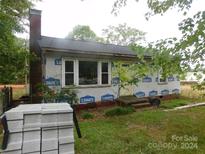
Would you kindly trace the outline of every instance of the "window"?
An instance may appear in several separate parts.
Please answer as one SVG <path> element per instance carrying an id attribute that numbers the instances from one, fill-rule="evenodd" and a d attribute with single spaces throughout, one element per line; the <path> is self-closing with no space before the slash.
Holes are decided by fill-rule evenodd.
<path id="1" fill-rule="evenodd" d="M 163 78 L 160 74 L 159 82 L 166 82 L 166 78 Z"/>
<path id="2" fill-rule="evenodd" d="M 73 61 L 65 61 L 65 85 L 73 85 L 74 83 L 74 65 Z"/>
<path id="3" fill-rule="evenodd" d="M 79 61 L 79 85 L 88 85 L 97 84 L 97 70 L 98 72 L 97 65 L 98 67 L 97 63 L 98 64 L 97 62 L 89 61 Z"/>
<path id="4" fill-rule="evenodd" d="M 108 84 L 108 77 L 109 79 L 108 75 L 109 77 L 108 72 L 108 63 L 102 63 L 102 84 Z"/>
<path id="5" fill-rule="evenodd" d="M 158 73 L 157 82 L 160 83 L 166 83 L 167 81 L 167 79 L 162 76 L 163 70 L 160 70 Z"/>
<path id="6" fill-rule="evenodd" d="M 64 67 L 62 70 L 62 84 L 63 88 L 65 86 L 73 85 L 86 87 L 87 86 L 95 86 L 106 85 L 110 84 L 111 70 L 111 65 L 106 61 L 94 61 L 90 60 L 66 59 L 62 61 L 62 65 Z"/>
<path id="7" fill-rule="evenodd" d="M 122 67 L 129 67 L 130 65 L 126 63 L 122 64 Z"/>

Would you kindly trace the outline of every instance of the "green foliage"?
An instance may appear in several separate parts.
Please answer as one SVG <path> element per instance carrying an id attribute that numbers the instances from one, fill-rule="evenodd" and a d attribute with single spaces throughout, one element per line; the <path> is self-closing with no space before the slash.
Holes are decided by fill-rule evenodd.
<path id="1" fill-rule="evenodd" d="M 28 66 L 27 61 L 30 59 L 36 59 L 33 57 L 35 57 L 34 55 L 32 56 L 29 54 L 27 45 L 27 41 L 23 40 L 24 39 L 15 38 L 14 42 L 12 42 L 12 46 L 8 46 L 9 49 L 7 50 L 3 50 L 4 47 L 2 48 L 0 47 L 2 50 L 0 50 L 0 83 L 6 84 L 11 83 L 24 83 L 25 81 L 25 76 L 28 72 Z M 1 47 L 1 43 L 0 45 Z"/>
<path id="2" fill-rule="evenodd" d="M 195 90 L 197 90 L 201 92 L 202 98 L 204 98 L 205 96 L 205 81 L 202 81 L 204 82 L 194 84 L 193 86 L 192 84 L 192 89 Z"/>
<path id="3" fill-rule="evenodd" d="M 45 84 L 39 83 L 41 84 L 37 84 L 36 87 L 37 88 L 39 92 L 36 94 L 41 97 L 42 97 L 44 102 L 46 103 L 57 102 L 66 102 L 72 105 L 76 103 L 77 103 L 78 99 L 77 95 L 77 91 L 76 91 L 75 87 L 64 88 L 64 89 L 59 90 L 55 90 L 50 88 Z"/>
<path id="4" fill-rule="evenodd" d="M 25 19 L 28 15 L 28 10 L 33 4 L 31 3 L 35 0 L 18 0 L 18 3 L 17 1 L 9 0 L 1 0 L 0 3 L 0 22 L 1 20 L 0 29 L 0 39 L 4 39 L 4 41 L 12 41 L 15 32 L 22 32 L 25 30 L 23 26 L 25 25 Z"/>
<path id="5" fill-rule="evenodd" d="M 204 62 L 203 64 L 205 52 L 204 50 L 205 46 L 204 44 L 205 38 L 205 11 L 201 11 L 197 13 L 192 17 L 185 19 L 179 24 L 179 28 L 182 34 L 182 37 L 176 45 L 176 50 L 182 53 L 185 51 L 184 54 L 185 60 L 187 61 L 194 66 L 196 71 L 200 70 L 204 70 Z"/>
<path id="6" fill-rule="evenodd" d="M 201 70 L 205 70 L 203 60 L 204 62 L 204 57 L 205 51 L 204 53 L 205 44 L 204 46 L 205 38 L 205 11 L 198 11 L 193 17 L 189 17 L 184 19 L 184 20 L 179 23 L 179 29 L 182 33 L 182 37 L 178 40 L 175 38 L 167 40 L 174 46 L 172 48 L 168 47 L 168 48 L 173 50 L 175 53 L 174 57 L 175 55 L 180 56 L 182 60 L 180 64 L 183 69 L 183 70 L 187 70 L 188 66 L 192 66 L 196 71 Z M 147 0 L 147 5 L 149 9 L 149 13 L 148 11 L 145 16 L 147 19 L 154 15 L 159 14 L 163 15 L 166 12 L 171 9 L 176 8 L 183 13 L 183 14 L 186 18 L 187 13 L 191 7 L 193 2 L 193 0 L 162 0 L 164 1 L 158 0 Z M 128 0 L 116 0 L 113 6 L 113 10 L 112 12 L 116 14 L 118 13 L 119 9 L 127 4 Z M 163 42 L 167 42 L 166 38 Z M 138 3 L 139 0 L 137 0 Z"/>
<path id="7" fill-rule="evenodd" d="M 147 5 L 150 10 L 150 12 L 148 12 L 147 11 L 146 16 L 149 17 L 156 14 L 162 14 L 169 10 L 177 7 L 179 11 L 184 11 L 183 14 L 185 15 L 187 14 L 187 10 L 190 8 L 193 1 L 194 0 L 147 0 Z M 119 9 L 127 5 L 127 1 L 129 0 L 115 0 L 112 11 L 116 16 L 119 12 Z M 141 0 L 136 0 L 136 2 L 140 1 Z"/>
<path id="8" fill-rule="evenodd" d="M 135 109 L 132 107 L 115 107 L 115 108 L 107 110 L 105 113 L 106 116 L 111 116 L 109 117 L 115 116 L 124 115 L 135 112 Z"/>
<path id="9" fill-rule="evenodd" d="M 136 85 L 141 77 L 144 76 L 145 73 L 147 69 L 145 67 L 144 62 L 143 64 L 144 57 L 140 60 L 142 60 L 140 63 L 136 64 L 132 61 L 127 62 L 123 61 L 116 61 L 112 64 L 114 65 L 113 70 L 113 76 L 118 77 L 119 77 L 118 96 L 119 98 L 122 87 L 124 89 L 126 86 L 131 85 Z M 120 24 L 117 26 L 110 26 L 106 29 L 103 30 L 104 35 L 105 37 L 106 43 L 111 43 L 111 44 L 128 46 L 138 42 L 145 39 L 144 38 L 145 33 L 137 29 L 130 27 L 125 24 Z M 124 67 L 124 65 L 125 64 L 128 66 Z M 144 51 L 143 49 L 143 53 L 144 55 Z"/>
<path id="10" fill-rule="evenodd" d="M 170 76 L 183 74 L 185 70 L 185 66 L 182 70 L 181 65 L 182 59 L 181 55 L 178 54 L 173 52 L 172 48 L 168 48 L 167 46 L 167 42 L 161 41 L 160 41 L 155 44 L 150 45 L 149 48 L 133 44 L 130 46 L 133 51 L 137 53 L 137 58 L 135 62 L 128 62 L 128 67 L 123 67 L 123 63 L 126 63 L 121 61 L 116 62 L 112 63 L 114 64 L 113 74 L 114 76 L 118 76 L 120 81 L 119 83 L 118 96 L 120 96 L 121 87 L 122 88 L 124 88 L 129 85 L 137 85 L 140 79 L 147 75 L 148 74 L 160 73 L 161 77 L 165 79 Z"/>
<path id="11" fill-rule="evenodd" d="M 106 43 L 109 43 L 118 45 L 127 46 L 131 44 L 136 43 L 145 39 L 145 33 L 135 28 L 129 27 L 125 22 L 124 24 L 120 24 L 117 26 L 108 26 L 108 28 L 104 29 L 103 30 L 103 34 L 105 37 Z"/>
<path id="12" fill-rule="evenodd" d="M 137 84 L 139 81 L 139 79 L 146 75 L 147 71 L 146 65 L 142 64 L 144 63 L 139 63 L 135 64 L 132 62 L 115 61 L 114 63 L 113 61 L 113 66 L 112 73 L 113 77 L 119 77 L 118 90 L 118 97 L 119 97 L 121 93 L 121 89 L 127 88 L 126 87 L 126 86 L 133 85 L 137 85 Z"/>
<path id="13" fill-rule="evenodd" d="M 21 33 L 25 31 L 24 27 L 26 24 L 28 14 L 28 10 L 32 5 L 33 0 L 20 0 L 16 1 L 10 0 L 1 0 L 0 3 L 0 83 L 6 84 L 8 83 L 12 83 L 23 82 L 24 79 L 28 69 L 26 65 L 26 60 L 29 57 L 27 45 L 25 41 L 25 40 L 20 39 L 15 36 L 16 33 Z"/>
<path id="14" fill-rule="evenodd" d="M 82 118 L 85 119 L 93 119 L 94 117 L 94 115 L 92 113 L 88 112 L 83 112 L 81 115 Z"/>
<path id="15" fill-rule="evenodd" d="M 69 86 L 71 87 L 61 89 L 60 92 L 56 93 L 56 100 L 59 101 L 65 101 L 72 105 L 77 103 L 78 100 L 77 91 L 74 86 Z"/>
<path id="16" fill-rule="evenodd" d="M 45 84 L 40 83 L 36 85 L 36 89 L 37 88 L 39 92 L 38 91 L 37 95 L 42 97 L 44 102 L 53 102 L 53 101 L 56 97 L 54 90 L 51 89 Z"/>
<path id="17" fill-rule="evenodd" d="M 150 45 L 150 49 L 152 52 L 152 57 L 151 66 L 153 66 L 149 68 L 151 68 L 151 72 L 159 72 L 164 79 L 170 76 L 178 74 L 177 75 L 183 74 L 186 70 L 190 69 L 189 68 L 189 65 L 184 64 L 182 55 L 177 52 L 175 52 L 174 47 L 171 46 L 172 44 L 170 39 L 166 39 L 168 40 L 160 40 L 155 43 Z"/>
<path id="18" fill-rule="evenodd" d="M 67 38 L 71 38 L 77 40 L 87 40 L 94 41 L 103 42 L 103 39 L 98 37 L 97 36 L 93 30 L 90 30 L 92 29 L 88 26 L 84 25 L 78 25 L 74 27 L 72 31 L 73 32 L 70 32 L 68 36 L 67 37 Z"/>

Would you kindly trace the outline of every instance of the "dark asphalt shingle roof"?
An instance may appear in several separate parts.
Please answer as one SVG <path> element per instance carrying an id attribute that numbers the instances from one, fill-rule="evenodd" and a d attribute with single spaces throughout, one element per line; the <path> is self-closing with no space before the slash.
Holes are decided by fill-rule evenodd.
<path id="1" fill-rule="evenodd" d="M 106 44 L 90 41 L 83 41 L 79 40 L 67 39 L 58 38 L 42 36 L 40 40 L 38 40 L 38 42 L 41 48 L 54 49 L 64 50 L 64 52 L 74 51 L 77 53 L 81 51 L 99 55 L 102 54 L 106 54 L 130 56 L 136 56 L 136 52 L 135 54 L 129 47 L 116 45 L 110 44 Z"/>

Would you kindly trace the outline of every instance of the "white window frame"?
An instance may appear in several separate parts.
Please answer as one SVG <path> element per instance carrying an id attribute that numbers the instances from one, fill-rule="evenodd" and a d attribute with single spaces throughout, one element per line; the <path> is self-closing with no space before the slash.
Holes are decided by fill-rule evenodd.
<path id="1" fill-rule="evenodd" d="M 100 77 L 101 81 L 99 83 L 102 85 L 110 85 L 111 83 L 111 62 L 107 61 L 101 61 L 99 62 L 100 64 L 100 70 L 101 68 L 100 73 Z M 108 73 L 107 71 L 108 77 L 108 84 L 102 84 L 102 73 L 103 75 L 102 68 L 102 63 L 108 63 Z"/>
<path id="2" fill-rule="evenodd" d="M 63 63 L 62 61 L 62 87 L 71 86 L 69 85 L 65 85 L 65 74 L 68 72 L 65 72 L 65 61 L 72 61 L 73 63 L 73 72 L 74 80 L 73 78 L 74 84 L 75 85 L 76 85 L 75 80 L 75 65 L 76 61 L 72 59 L 62 59 Z"/>
<path id="3" fill-rule="evenodd" d="M 74 67 L 73 65 L 74 69 L 74 85 L 78 87 L 84 87 L 101 86 L 110 86 L 111 84 L 111 61 L 105 61 L 90 59 L 76 59 L 66 58 L 62 58 L 62 87 L 65 87 L 70 85 L 65 85 L 65 61 L 73 61 Z M 97 84 L 87 85 L 79 85 L 79 61 L 96 61 L 97 63 Z M 102 63 L 108 63 L 108 84 L 102 84 Z"/>

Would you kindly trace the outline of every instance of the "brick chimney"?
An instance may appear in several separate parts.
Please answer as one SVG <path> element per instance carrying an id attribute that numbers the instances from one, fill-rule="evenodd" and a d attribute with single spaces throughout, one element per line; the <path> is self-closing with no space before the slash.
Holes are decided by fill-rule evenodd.
<path id="1" fill-rule="evenodd" d="M 30 38 L 29 43 L 30 53 L 34 54 L 38 57 L 34 59 L 36 60 L 31 60 L 30 63 L 30 72 L 29 76 L 30 86 L 30 92 L 31 102 L 34 103 L 40 103 L 36 96 L 35 98 L 35 96 L 38 92 L 37 88 L 36 90 L 36 85 L 40 83 L 42 83 L 42 55 L 41 50 L 39 46 L 37 41 L 40 39 L 41 39 L 41 11 L 39 10 L 30 9 L 29 17 L 30 23 Z"/>
<path id="2" fill-rule="evenodd" d="M 33 46 L 35 46 L 36 40 L 40 39 L 41 37 L 41 11 L 39 10 L 30 9 L 29 17 L 30 23 L 30 47 Z"/>

